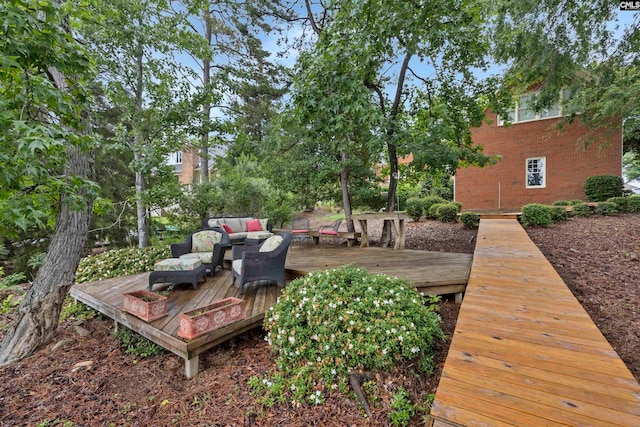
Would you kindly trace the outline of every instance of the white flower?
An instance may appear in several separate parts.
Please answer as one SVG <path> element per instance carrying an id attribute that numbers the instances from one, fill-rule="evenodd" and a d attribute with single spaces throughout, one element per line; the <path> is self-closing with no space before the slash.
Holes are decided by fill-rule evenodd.
<path id="1" fill-rule="evenodd" d="M 290 388 L 291 391 L 295 391 L 296 389 L 296 387 L 293 383 Z"/>
<path id="2" fill-rule="evenodd" d="M 382 352 L 383 355 L 386 355 L 387 353 L 387 349 L 383 349 Z"/>
<path id="3" fill-rule="evenodd" d="M 402 337 L 404 336 L 400 335 L 398 336 L 398 340 L 402 342 L 404 338 Z"/>
<path id="4" fill-rule="evenodd" d="M 332 369 L 331 372 L 332 375 L 336 375 L 337 373 L 338 372 L 334 369 Z"/>
<path id="5" fill-rule="evenodd" d="M 295 344 L 295 338 L 294 336 L 290 336 L 288 339 L 288 340 L 291 344 Z"/>
<path id="6" fill-rule="evenodd" d="M 412 353 L 418 353 L 420 351 L 419 347 L 412 347 L 411 350 Z"/>

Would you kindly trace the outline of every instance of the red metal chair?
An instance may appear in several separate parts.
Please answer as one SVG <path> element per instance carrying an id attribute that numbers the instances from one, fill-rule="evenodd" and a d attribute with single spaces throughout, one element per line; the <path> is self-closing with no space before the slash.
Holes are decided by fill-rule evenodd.
<path id="1" fill-rule="evenodd" d="M 329 225 L 324 225 L 320 227 L 318 231 L 319 235 L 319 241 L 321 242 L 323 237 L 325 238 L 329 238 L 333 239 L 333 244 L 339 245 L 341 242 L 338 231 L 342 221 L 342 219 L 338 219 L 333 223 Z"/>

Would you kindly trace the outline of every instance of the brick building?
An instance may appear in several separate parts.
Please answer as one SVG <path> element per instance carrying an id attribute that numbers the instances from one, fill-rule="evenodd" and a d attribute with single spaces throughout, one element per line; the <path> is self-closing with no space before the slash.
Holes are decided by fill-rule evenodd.
<path id="1" fill-rule="evenodd" d="M 474 144 L 483 146 L 485 154 L 502 156 L 496 164 L 482 168 L 474 167 L 461 168 L 457 170 L 455 180 L 455 200 L 461 202 L 463 210 L 486 212 L 509 212 L 520 211 L 523 206 L 530 203 L 550 204 L 558 200 L 586 199 L 584 191 L 584 183 L 587 177 L 597 175 L 622 175 L 622 136 L 620 128 L 603 130 L 595 135 L 594 142 L 585 148 L 580 138 L 589 132 L 586 128 L 576 122 L 559 131 L 553 127 L 561 119 L 561 109 L 556 106 L 538 114 L 526 108 L 528 97 L 521 97 L 517 109 L 511 113 L 511 126 L 505 126 L 495 113 L 487 112 L 491 122 L 471 130 Z"/>

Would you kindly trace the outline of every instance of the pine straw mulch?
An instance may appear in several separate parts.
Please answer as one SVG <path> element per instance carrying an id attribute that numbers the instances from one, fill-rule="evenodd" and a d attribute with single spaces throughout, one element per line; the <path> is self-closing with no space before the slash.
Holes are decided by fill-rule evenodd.
<path id="1" fill-rule="evenodd" d="M 55 351 L 49 344 L 31 357 L 0 370 L 2 381 L 0 396 L 0 426 L 64 425 L 69 426 L 145 426 L 149 425 L 212 426 L 338 426 L 389 425 L 391 395 L 400 387 L 410 390 L 413 403 L 421 403 L 436 389 L 449 341 L 441 343 L 435 350 L 437 367 L 433 376 L 415 375 L 415 367 L 409 363 L 392 372 L 379 374 L 375 381 L 380 399 L 373 403 L 373 416 L 367 420 L 355 398 L 330 393 L 324 405 L 293 407 L 289 405 L 277 405 L 271 408 L 261 407 L 251 395 L 247 381 L 251 376 L 263 374 L 272 366 L 273 358 L 260 328 L 246 333 L 200 356 L 200 375 L 190 381 L 185 378 L 183 360 L 169 353 L 139 360 L 126 354 L 113 334 L 113 320 L 98 318 L 83 322 L 67 321 L 61 325 L 55 342 L 70 340 Z M 574 219 L 546 228 L 529 228 L 528 232 L 555 267 L 635 376 L 640 379 L 640 299 L 638 289 L 640 281 L 640 214 Z M 472 253 L 475 233 L 457 224 L 445 224 L 430 221 L 407 224 L 407 248 Z M 444 332 L 451 338 L 459 307 L 446 298 L 440 304 Z M 427 408 L 412 417 L 410 425 L 423 425 Z M 12 315 L 0 315 L 0 327 L 12 321 Z"/>

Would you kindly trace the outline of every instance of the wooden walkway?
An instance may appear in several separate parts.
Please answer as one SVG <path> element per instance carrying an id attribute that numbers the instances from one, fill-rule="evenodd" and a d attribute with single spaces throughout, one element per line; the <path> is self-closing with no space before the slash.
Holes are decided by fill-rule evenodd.
<path id="1" fill-rule="evenodd" d="M 262 325 L 265 313 L 276 301 L 281 289 L 275 285 L 265 286 L 251 286 L 240 296 L 237 288 L 233 286 L 229 270 L 224 270 L 212 278 L 208 276 L 206 283 L 199 285 L 197 290 L 193 290 L 190 285 L 182 285 L 169 293 L 167 306 L 168 316 L 148 323 L 121 310 L 124 292 L 147 289 L 149 273 L 75 285 L 70 289 L 71 296 L 109 317 L 158 344 L 185 360 L 185 374 L 190 378 L 197 374 L 199 354 L 239 334 Z M 393 251 L 389 249 L 373 248 L 364 249 L 337 247 L 321 245 L 308 248 L 292 247 L 288 253 L 286 268 L 292 278 L 298 276 L 351 263 L 355 266 L 367 268 L 370 272 L 396 276 L 414 282 L 420 291 L 429 294 L 462 293 L 468 278 L 472 255 L 419 251 Z M 179 324 L 178 313 L 195 309 L 227 297 L 240 297 L 245 300 L 244 313 L 246 318 L 190 341 L 186 341 L 177 335 Z M 153 291 L 161 290 L 161 284 L 156 284 Z"/>
<path id="2" fill-rule="evenodd" d="M 471 273 L 452 341 L 437 390 L 428 425 L 436 427 L 459 426 L 640 426 L 640 386 L 556 272 L 516 220 L 482 219 L 480 225 Z"/>

